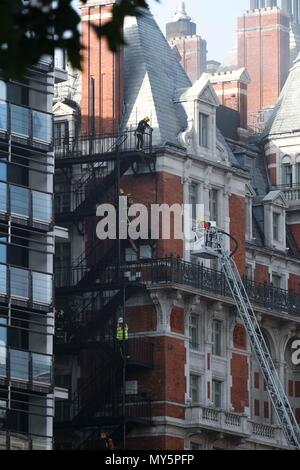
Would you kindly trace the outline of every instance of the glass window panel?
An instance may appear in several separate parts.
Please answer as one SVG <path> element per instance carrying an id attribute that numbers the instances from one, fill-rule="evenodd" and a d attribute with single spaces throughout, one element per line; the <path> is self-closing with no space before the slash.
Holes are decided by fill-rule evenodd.
<path id="1" fill-rule="evenodd" d="M 32 207 L 33 213 L 32 215 L 34 219 L 37 219 L 48 222 L 50 223 L 52 219 L 52 198 L 50 194 L 43 193 L 35 191 L 33 191 L 32 194 Z"/>
<path id="2" fill-rule="evenodd" d="M 32 275 L 33 297 L 33 301 L 49 304 L 53 303 L 52 302 L 52 276 L 47 274 L 33 272 Z"/>
<path id="3" fill-rule="evenodd" d="M 273 212 L 273 240 L 275 241 L 279 241 L 279 236 L 280 218 L 280 214 Z"/>
<path id="4" fill-rule="evenodd" d="M 33 381 L 34 381 L 46 384 L 51 384 L 52 366 L 52 361 L 50 356 L 46 356 L 34 353 L 32 355 L 32 369 Z"/>
<path id="5" fill-rule="evenodd" d="M 10 279 L 11 291 L 11 295 L 15 297 L 21 297 L 27 299 L 29 298 L 29 271 L 23 269 L 11 267 L 10 270 Z"/>
<path id="6" fill-rule="evenodd" d="M 1 183 L 0 181 L 0 211 L 7 211 L 7 184 L 5 183 Z"/>
<path id="7" fill-rule="evenodd" d="M 1 102 L 0 103 L 0 128 L 4 130 L 7 130 L 7 103 Z"/>
<path id="8" fill-rule="evenodd" d="M 7 241 L 7 237 L 1 237 L 0 235 L 0 263 L 2 263 L 6 264 L 7 262 L 7 245 L 5 244 Z"/>
<path id="9" fill-rule="evenodd" d="M 274 274 L 272 276 L 272 283 L 275 288 L 281 288 L 281 276 Z"/>
<path id="10" fill-rule="evenodd" d="M 54 133 L 55 145 L 56 147 L 60 147 L 64 145 L 66 145 L 68 138 L 68 122 L 61 122 L 59 123 L 55 123 L 54 126 Z"/>
<path id="11" fill-rule="evenodd" d="M 218 222 L 218 190 L 212 189 L 210 192 L 210 198 L 209 202 L 210 210 L 210 220 L 216 222 Z"/>
<path id="12" fill-rule="evenodd" d="M 7 349 L 4 347 L 0 346 L 0 375 L 5 377 L 7 372 Z"/>
<path id="13" fill-rule="evenodd" d="M 198 185 L 195 183 L 191 183 L 190 186 L 190 193 L 189 197 L 190 201 L 189 202 L 192 207 L 192 219 L 195 221 L 197 218 L 197 212 L 198 194 Z"/>
<path id="14" fill-rule="evenodd" d="M 11 349 L 10 352 L 10 369 L 11 377 L 17 379 L 29 381 L 29 353 L 25 351 L 20 351 Z"/>
<path id="15" fill-rule="evenodd" d="M 21 107 L 15 105 L 11 105 L 11 131 L 14 133 L 20 134 L 28 137 L 29 135 L 29 111 L 27 108 Z"/>
<path id="16" fill-rule="evenodd" d="M 220 409 L 222 405 L 221 400 L 222 383 L 217 381 L 213 381 L 212 384 L 212 388 L 213 404 L 215 408 L 219 408 Z"/>
<path id="17" fill-rule="evenodd" d="M 5 295 L 7 294 L 7 266 L 0 264 L 0 294 Z"/>
<path id="18" fill-rule="evenodd" d="M 6 376 L 7 351 L 6 346 L 7 348 L 7 330 L 6 326 L 1 326 L 2 325 L 6 325 L 7 323 L 7 319 L 2 317 L 0 317 L 0 374 L 2 376 Z M 0 413 L 1 415 L 1 411 L 0 409 Z"/>
<path id="19" fill-rule="evenodd" d="M 200 113 L 199 114 L 199 142 L 200 146 L 204 147 L 208 147 L 208 115 L 207 115 Z"/>
<path id="20" fill-rule="evenodd" d="M 200 389 L 200 377 L 196 375 L 192 374 L 190 376 L 190 392 L 192 403 L 199 403 Z"/>
<path id="21" fill-rule="evenodd" d="M 7 401 L 5 400 L 0 399 L 0 422 L 5 419 L 7 411 Z M 1 364 L 0 366 L 1 368 Z"/>
<path id="22" fill-rule="evenodd" d="M 200 349 L 199 348 L 199 325 L 198 316 L 196 315 L 191 315 L 190 318 L 189 333 L 190 331 L 190 348 L 196 350 Z"/>
<path id="23" fill-rule="evenodd" d="M 287 186 L 291 187 L 293 182 L 293 176 L 292 165 L 286 164 L 287 165 L 283 165 L 283 184 Z"/>
<path id="24" fill-rule="evenodd" d="M 212 347 L 212 351 L 213 355 L 221 357 L 219 356 L 223 355 L 221 354 L 222 350 L 221 346 L 222 322 L 218 320 L 213 320 L 212 339 L 213 343 Z"/>
<path id="25" fill-rule="evenodd" d="M 11 185 L 10 187 L 11 203 L 11 212 L 17 214 L 22 215 L 28 217 L 29 215 L 29 190 L 26 188 Z"/>
<path id="26" fill-rule="evenodd" d="M 33 111 L 32 113 L 33 119 L 33 137 L 34 139 L 38 139 L 44 141 L 48 143 L 51 143 L 52 139 L 52 119 L 51 115 L 43 113 L 37 111 Z"/>
<path id="27" fill-rule="evenodd" d="M 9 82 L 8 85 L 8 101 L 15 104 L 16 105 L 28 106 L 29 104 L 29 96 L 28 81 L 26 80 L 22 80 L 22 83 L 15 83 Z"/>
<path id="28" fill-rule="evenodd" d="M 7 180 L 7 165 L 4 163 L 0 162 L 0 180 L 5 181 Z M 0 157 L 1 159 L 1 155 Z M 2 158 L 4 158 L 3 156 Z"/>

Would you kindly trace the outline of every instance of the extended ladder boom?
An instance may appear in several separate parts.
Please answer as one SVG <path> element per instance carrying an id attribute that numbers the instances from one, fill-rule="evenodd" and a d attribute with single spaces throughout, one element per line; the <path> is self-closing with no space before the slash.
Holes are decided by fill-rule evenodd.
<path id="1" fill-rule="evenodd" d="M 225 248 L 224 239 L 225 233 L 216 229 L 209 228 L 206 234 L 206 243 L 203 249 L 215 254 L 220 260 L 221 264 L 226 280 L 240 316 L 243 321 L 262 373 L 272 403 L 287 440 L 288 444 L 292 447 L 300 450 L 300 431 L 295 417 L 286 394 L 275 367 L 252 306 L 238 270 L 230 254 Z"/>

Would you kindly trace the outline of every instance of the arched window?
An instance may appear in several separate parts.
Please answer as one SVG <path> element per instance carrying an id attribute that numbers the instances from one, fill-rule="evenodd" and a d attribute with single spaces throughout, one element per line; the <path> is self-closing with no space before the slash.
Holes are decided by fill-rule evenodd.
<path id="1" fill-rule="evenodd" d="M 293 183 L 293 173 L 291 159 L 287 154 L 283 159 L 282 162 L 282 184 L 285 186 L 291 187 Z"/>

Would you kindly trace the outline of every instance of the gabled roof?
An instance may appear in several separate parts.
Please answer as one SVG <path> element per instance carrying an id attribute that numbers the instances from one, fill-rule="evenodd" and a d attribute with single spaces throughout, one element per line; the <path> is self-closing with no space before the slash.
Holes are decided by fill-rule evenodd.
<path id="1" fill-rule="evenodd" d="M 300 131 L 300 53 L 295 61 L 293 66 L 290 71 L 289 75 L 275 107 L 268 122 L 267 123 L 266 128 L 263 134 L 264 137 L 280 134 L 288 133 L 289 134 L 294 131 Z"/>
<path id="2" fill-rule="evenodd" d="M 145 12 L 141 17 L 127 17 L 125 23 L 125 39 L 128 45 L 125 49 L 125 105 L 124 126 L 135 126 L 147 114 L 151 120 L 151 125 L 154 129 L 153 137 L 155 145 L 163 145 L 168 142 L 178 145 L 178 134 L 187 127 L 187 121 L 184 109 L 177 109 L 182 106 L 175 104 L 173 100 L 178 89 L 186 89 L 191 87 L 191 82 L 169 45 L 150 12 Z"/>
<path id="3" fill-rule="evenodd" d="M 186 101 L 198 99 L 199 100 L 210 104 L 216 107 L 218 107 L 220 103 L 216 93 L 208 78 L 207 74 L 202 74 L 200 78 L 189 88 L 182 93 L 179 100 L 182 101 Z"/>
<path id="4" fill-rule="evenodd" d="M 280 205 L 285 208 L 288 208 L 288 205 L 286 200 L 282 192 L 278 190 L 274 190 L 276 191 L 270 191 L 264 198 L 262 202 L 265 203 L 269 203 L 276 204 L 276 203 Z"/>
<path id="5" fill-rule="evenodd" d="M 54 116 L 55 115 L 71 115 L 76 113 L 77 111 L 75 107 L 60 101 L 56 103 L 55 103 L 52 109 L 53 109 Z"/>

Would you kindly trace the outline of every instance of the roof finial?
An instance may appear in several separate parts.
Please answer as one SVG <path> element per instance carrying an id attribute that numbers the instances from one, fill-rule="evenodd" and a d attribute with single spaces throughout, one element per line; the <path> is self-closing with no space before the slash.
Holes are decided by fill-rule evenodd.
<path id="1" fill-rule="evenodd" d="M 179 0 L 177 4 L 177 8 L 174 17 L 174 21 L 182 20 L 182 19 L 191 21 L 191 18 L 187 15 L 185 7 L 185 2 L 180 0 Z"/>

